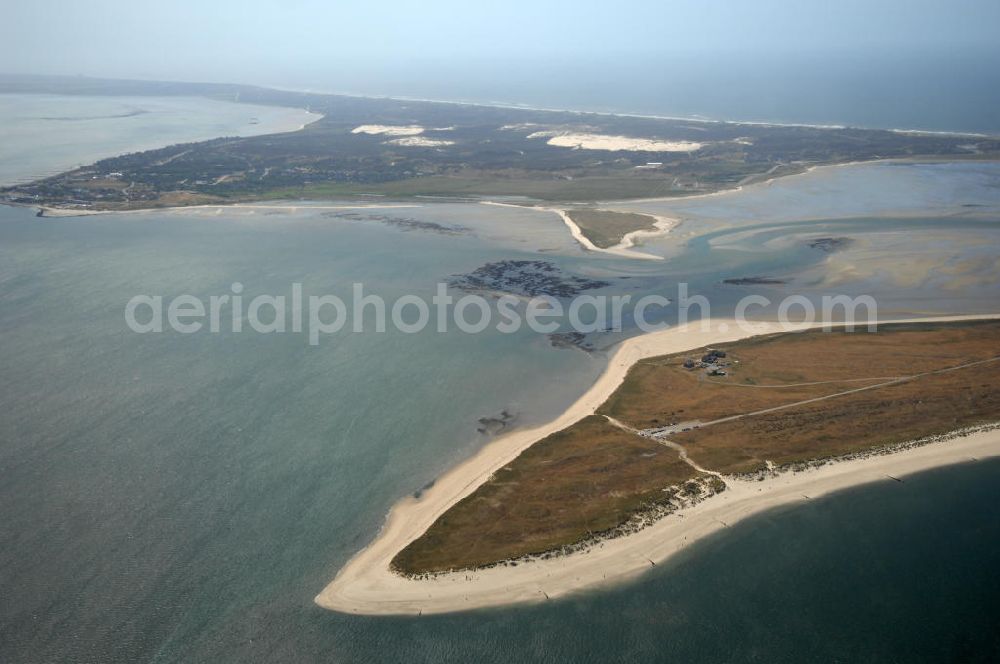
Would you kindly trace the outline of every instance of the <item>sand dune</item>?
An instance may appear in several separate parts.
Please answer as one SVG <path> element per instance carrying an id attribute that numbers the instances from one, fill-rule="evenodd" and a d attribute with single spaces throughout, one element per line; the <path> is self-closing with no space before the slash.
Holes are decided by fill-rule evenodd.
<path id="1" fill-rule="evenodd" d="M 529 135 L 528 138 L 548 138 L 547 143 L 553 146 L 595 150 L 618 151 L 676 152 L 692 152 L 701 149 L 703 144 L 691 141 L 671 141 L 602 134 L 540 131 Z"/>
<path id="2" fill-rule="evenodd" d="M 403 146 L 418 147 L 436 147 L 454 145 L 455 141 L 440 139 L 433 139 L 420 136 L 409 136 L 390 140 L 385 142 L 388 144 Z"/>
<path id="3" fill-rule="evenodd" d="M 391 125 L 362 125 L 353 129 L 351 133 L 356 134 L 384 135 L 395 136 L 414 136 L 423 133 L 424 127 L 416 125 L 399 126 Z"/>

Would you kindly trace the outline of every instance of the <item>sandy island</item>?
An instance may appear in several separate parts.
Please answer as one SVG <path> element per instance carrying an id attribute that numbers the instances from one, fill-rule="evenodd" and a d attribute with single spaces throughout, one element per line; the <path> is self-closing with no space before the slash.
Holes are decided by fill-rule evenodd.
<path id="1" fill-rule="evenodd" d="M 418 499 L 409 496 L 393 506 L 376 540 L 353 557 L 315 600 L 318 605 L 334 611 L 374 615 L 440 613 L 545 600 L 631 578 L 689 545 L 744 518 L 780 505 L 808 500 L 854 485 L 895 478 L 930 468 L 1000 455 L 1000 429 L 983 429 L 890 454 L 827 464 L 807 471 L 785 473 L 762 481 L 743 481 L 726 478 L 727 491 L 669 516 L 634 534 L 606 541 L 585 551 L 508 566 L 439 575 L 423 579 L 410 579 L 390 571 L 389 563 L 396 554 L 425 531 L 442 514 L 532 444 L 594 413 L 623 381 L 629 368 L 643 358 L 739 340 L 761 334 L 808 329 L 817 325 L 784 325 L 768 322 L 738 324 L 733 320 L 713 320 L 667 329 L 626 340 L 617 349 L 599 380 L 562 415 L 543 425 L 503 436 L 443 475 Z M 965 316 L 910 319 L 891 322 L 914 322 L 995 319 L 999 316 Z"/>
<path id="2" fill-rule="evenodd" d="M 635 250 L 634 248 L 644 239 L 666 235 L 681 223 L 679 219 L 647 213 L 641 213 L 654 219 L 654 229 L 643 229 L 630 232 L 624 235 L 619 243 L 607 248 L 598 247 L 585 235 L 577 223 L 573 221 L 565 209 L 560 208 L 506 203 L 494 201 L 480 201 L 481 204 L 502 207 L 509 207 L 554 213 L 559 216 L 570 232 L 572 236 L 585 250 L 628 258 L 650 260 L 665 260 L 663 256 Z"/>
<path id="3" fill-rule="evenodd" d="M 603 253 L 627 258 L 651 260 L 664 260 L 664 256 L 633 250 L 640 239 L 664 235 L 680 223 L 678 219 L 644 213 L 655 219 L 654 224 L 656 230 L 637 230 L 626 234 L 618 244 L 607 248 L 598 247 L 585 235 L 577 223 L 573 221 L 566 210 L 557 208 L 537 207 L 533 209 L 551 212 L 557 214 L 569 229 L 573 238 L 588 251 Z"/>

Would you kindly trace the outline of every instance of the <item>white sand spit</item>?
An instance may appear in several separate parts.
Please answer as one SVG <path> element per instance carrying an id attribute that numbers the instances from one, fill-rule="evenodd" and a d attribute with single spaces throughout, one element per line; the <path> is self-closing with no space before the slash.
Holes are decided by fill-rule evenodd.
<path id="1" fill-rule="evenodd" d="M 665 235 L 680 223 L 677 219 L 654 215 L 647 215 L 654 218 L 655 230 L 637 230 L 626 234 L 618 244 L 607 248 L 598 247 L 585 235 L 579 225 L 574 222 L 566 210 L 555 208 L 539 208 L 538 209 L 555 213 L 560 217 L 569 230 L 574 239 L 585 249 L 589 251 L 614 255 L 628 258 L 648 260 L 665 260 L 662 256 L 645 252 L 637 251 L 633 248 L 643 240 L 641 239 Z"/>

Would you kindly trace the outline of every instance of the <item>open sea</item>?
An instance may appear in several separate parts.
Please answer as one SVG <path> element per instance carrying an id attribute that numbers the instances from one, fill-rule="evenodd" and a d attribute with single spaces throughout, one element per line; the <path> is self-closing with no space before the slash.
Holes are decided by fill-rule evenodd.
<path id="1" fill-rule="evenodd" d="M 979 461 L 851 490 L 751 519 L 702 542 L 633 583 L 540 605 L 419 618 L 372 618 L 327 613 L 311 601 L 349 557 L 373 538 L 390 506 L 489 442 L 477 420 L 509 411 L 519 427 L 544 421 L 571 404 L 602 371 L 613 336 L 597 336 L 593 353 L 557 348 L 535 333 L 337 333 L 310 347 L 304 334 L 134 334 L 124 325 L 124 304 L 135 294 L 225 294 L 239 280 L 246 296 L 287 293 L 295 281 L 308 293 L 348 295 L 354 282 L 390 300 L 405 294 L 432 295 L 436 283 L 499 260 L 548 260 L 569 274 L 610 280 L 606 293 L 670 293 L 683 280 L 726 312 L 741 292 L 719 286 L 721 279 L 765 273 L 787 278 L 812 298 L 829 291 L 878 294 L 884 313 L 1000 311 L 995 249 L 1000 243 L 1000 166 L 993 164 L 875 165 L 818 171 L 730 195 L 673 203 L 657 211 L 684 219 L 676 235 L 649 243 L 645 249 L 669 257 L 660 262 L 589 256 L 580 252 L 555 214 L 471 204 L 429 204 L 416 208 L 361 211 L 361 219 L 345 219 L 308 204 L 293 210 L 198 210 L 40 219 L 29 208 L 0 208 L 0 662 L 554 662 L 805 662 L 992 662 L 1000 656 L 1000 461 Z M 0 95 L 0 126 L 58 116 L 128 133 L 130 116 L 113 119 L 120 99 L 5 99 Z M 144 100 L 144 121 L 176 127 L 167 142 L 198 139 L 196 118 L 209 116 L 220 103 L 193 100 L 158 117 L 157 100 Z M 19 155 L 0 144 L 0 172 L 26 176 L 90 159 L 88 146 L 43 143 L 50 155 L 18 173 Z M 857 268 L 834 283 L 827 257 L 790 240 L 835 234 L 860 240 L 841 258 Z M 464 229 L 450 234 L 379 220 L 377 213 Z M 927 278 L 913 279 L 909 256 L 919 256 Z M 254 127 L 279 129 L 289 117 L 281 114 Z M 249 110 L 241 106 L 226 110 L 240 126 Z"/>
<path id="2" fill-rule="evenodd" d="M 609 58 L 602 54 L 591 59 L 511 57 L 505 60 L 444 59 L 432 61 L 416 56 L 408 63 L 356 62 L 333 69 L 321 62 L 290 70 L 276 66 L 276 72 L 258 71 L 250 82 L 322 91 L 586 111 L 721 120 L 1000 134 L 1000 57 L 997 50 L 870 52 L 754 54 L 729 53 L 665 54 L 652 52 Z M 664 26 L 663 45 L 670 47 L 670 26 Z"/>

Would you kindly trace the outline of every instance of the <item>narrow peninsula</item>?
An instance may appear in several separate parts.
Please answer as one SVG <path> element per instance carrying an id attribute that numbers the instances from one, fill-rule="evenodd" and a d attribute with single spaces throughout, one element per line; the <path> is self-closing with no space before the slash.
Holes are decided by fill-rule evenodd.
<path id="1" fill-rule="evenodd" d="M 564 415 L 543 428 L 509 433 L 448 474 L 420 497 L 396 505 L 377 541 L 357 555 L 316 600 L 334 610 L 369 613 L 426 613 L 545 599 L 632 576 L 721 527 L 775 505 L 808 499 L 848 486 L 877 480 L 898 481 L 905 473 L 1000 453 L 1000 320 L 971 318 L 905 321 L 880 325 L 877 332 L 824 330 L 805 325 L 782 331 L 777 324 L 759 323 L 749 332 L 727 322 L 707 321 L 638 337 L 618 348 L 604 377 Z"/>

